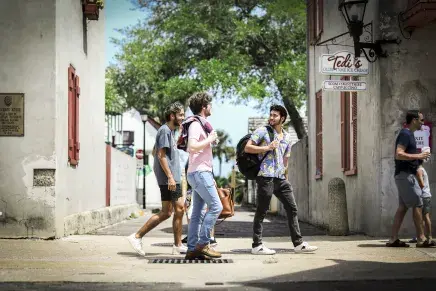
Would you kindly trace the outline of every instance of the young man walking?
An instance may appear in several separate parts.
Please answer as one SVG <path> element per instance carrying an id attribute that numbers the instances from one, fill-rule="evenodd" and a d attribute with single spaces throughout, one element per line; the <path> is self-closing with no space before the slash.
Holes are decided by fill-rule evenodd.
<path id="1" fill-rule="evenodd" d="M 153 155 L 154 155 L 154 172 L 161 192 L 162 208 L 160 212 L 152 216 L 141 228 L 138 232 L 134 233 L 127 238 L 136 252 L 141 255 L 145 255 L 142 246 L 142 238 L 150 231 L 162 222 L 168 219 L 174 211 L 173 224 L 174 241 L 173 250 L 173 254 L 186 253 L 187 248 L 181 243 L 182 227 L 182 223 L 184 212 L 184 203 L 181 188 L 181 172 L 179 155 L 176 142 L 174 135 L 174 131 L 179 127 L 184 118 L 184 109 L 181 103 L 177 102 L 168 106 L 165 110 L 166 123 L 160 127 L 157 133 Z"/>
<path id="2" fill-rule="evenodd" d="M 192 212 L 188 229 L 188 250 L 186 255 L 186 259 L 208 259 L 221 257 L 221 254 L 216 251 L 210 246 L 211 236 L 211 232 L 222 209 L 222 205 L 218 195 L 212 171 L 212 164 L 213 160 L 212 149 L 212 144 L 216 143 L 217 139 L 217 134 L 213 129 L 207 119 L 211 114 L 211 105 L 212 99 L 210 95 L 204 92 L 199 92 L 190 97 L 189 102 L 189 106 L 194 116 L 184 121 L 189 127 L 186 126 L 187 130 L 187 150 L 189 153 L 189 161 L 187 178 L 189 184 L 192 188 Z M 202 211 L 207 204 L 207 212 Z"/>
<path id="3" fill-rule="evenodd" d="M 409 245 L 399 239 L 398 234 L 404 218 L 409 208 L 413 208 L 413 218 L 416 230 L 417 238 L 416 247 L 429 247 L 424 234 L 422 209 L 423 205 L 421 190 L 416 176 L 419 164 L 419 160 L 423 160 L 431 156 L 429 152 L 418 153 L 414 133 L 415 131 L 420 129 L 424 122 L 423 114 L 416 110 L 408 110 L 406 117 L 406 121 L 407 127 L 402 129 L 397 137 L 395 144 L 395 182 L 398 190 L 399 198 L 399 205 L 394 218 L 391 237 L 386 245 L 388 247 L 409 247 Z"/>
<path id="4" fill-rule="evenodd" d="M 252 254 L 261 255 L 271 255 L 277 252 L 268 248 L 263 244 L 262 239 L 263 221 L 269 208 L 270 203 L 273 193 L 283 205 L 287 214 L 288 224 L 295 252 L 312 252 L 317 250 L 317 247 L 311 246 L 306 242 L 303 241 L 300 231 L 297 213 L 297 207 L 291 185 L 286 178 L 289 155 L 290 157 L 291 145 L 288 133 L 283 130 L 283 125 L 287 117 L 286 109 L 280 105 L 271 105 L 270 110 L 269 125 L 272 129 L 274 134 L 273 140 L 271 140 L 268 132 L 268 128 L 264 126 L 256 129 L 247 143 L 245 149 L 245 153 L 258 154 L 261 160 L 266 154 L 265 159 L 261 162 L 260 170 L 256 179 L 258 202 L 253 224 L 253 235 Z"/>

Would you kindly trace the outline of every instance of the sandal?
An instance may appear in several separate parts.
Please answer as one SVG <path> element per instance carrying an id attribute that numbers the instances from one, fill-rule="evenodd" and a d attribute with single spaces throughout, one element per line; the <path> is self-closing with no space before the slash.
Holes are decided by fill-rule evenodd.
<path id="1" fill-rule="evenodd" d="M 418 248 L 428 248 L 432 247 L 429 241 L 427 240 L 425 240 L 425 241 L 417 243 L 416 246 Z"/>
<path id="2" fill-rule="evenodd" d="M 432 240 L 427 242 L 429 243 L 429 247 L 436 247 L 436 241 Z"/>
<path id="3" fill-rule="evenodd" d="M 410 245 L 398 239 L 393 242 L 391 244 L 390 242 L 386 243 L 386 246 L 389 247 L 410 247 Z"/>

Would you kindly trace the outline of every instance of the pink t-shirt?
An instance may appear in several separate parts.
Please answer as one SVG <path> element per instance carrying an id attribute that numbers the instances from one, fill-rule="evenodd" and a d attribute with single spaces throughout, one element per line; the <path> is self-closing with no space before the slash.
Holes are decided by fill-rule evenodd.
<path id="1" fill-rule="evenodd" d="M 212 148 L 210 144 L 202 150 L 196 153 L 189 152 L 189 158 L 188 173 L 199 171 L 208 171 L 212 172 L 212 168 L 213 164 L 212 163 L 213 159 Z M 197 142 L 201 142 L 207 138 L 206 134 L 199 122 L 193 122 L 189 127 L 188 137 L 197 141 Z"/>

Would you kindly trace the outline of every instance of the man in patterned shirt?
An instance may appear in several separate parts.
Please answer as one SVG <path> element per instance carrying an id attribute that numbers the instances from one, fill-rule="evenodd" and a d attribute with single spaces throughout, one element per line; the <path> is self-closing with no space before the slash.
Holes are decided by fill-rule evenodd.
<path id="1" fill-rule="evenodd" d="M 287 117 L 286 109 L 282 106 L 273 104 L 270 108 L 269 126 L 273 129 L 274 135 L 274 140 L 271 140 L 266 125 L 255 130 L 245 148 L 245 153 L 258 154 L 260 159 L 267 155 L 260 166 L 260 170 L 256 179 L 258 203 L 253 224 L 253 235 L 252 254 L 261 255 L 270 255 L 275 254 L 275 251 L 264 246 L 262 242 L 262 224 L 268 210 L 273 193 L 281 201 L 287 214 L 288 223 L 295 252 L 312 252 L 317 250 L 317 247 L 311 246 L 306 242 L 303 241 L 300 231 L 297 215 L 297 207 L 293 193 L 291 184 L 287 181 L 287 169 L 291 148 L 291 143 L 289 139 L 289 134 L 283 130 L 283 125 Z"/>

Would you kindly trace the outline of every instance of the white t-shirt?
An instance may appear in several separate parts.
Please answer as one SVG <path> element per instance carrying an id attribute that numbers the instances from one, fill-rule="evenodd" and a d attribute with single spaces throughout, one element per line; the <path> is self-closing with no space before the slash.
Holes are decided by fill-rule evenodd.
<path id="1" fill-rule="evenodd" d="M 422 198 L 427 198 L 432 197 L 430 190 L 429 182 L 428 177 L 428 175 L 424 167 L 421 167 L 421 168 L 423 172 L 424 188 L 422 188 Z"/>

